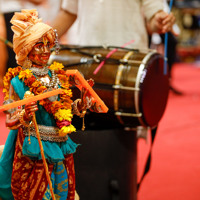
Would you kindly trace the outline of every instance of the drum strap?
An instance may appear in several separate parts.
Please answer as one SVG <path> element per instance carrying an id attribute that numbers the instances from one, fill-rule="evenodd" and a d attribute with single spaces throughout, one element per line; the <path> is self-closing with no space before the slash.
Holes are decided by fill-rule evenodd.
<path id="1" fill-rule="evenodd" d="M 152 148 L 155 138 L 157 130 L 157 127 L 153 129 L 151 129 L 151 144 L 150 149 L 147 160 L 146 162 L 144 171 L 142 176 L 138 184 L 137 185 L 137 191 L 139 191 L 140 186 L 145 176 L 149 171 L 150 170 L 151 160 Z"/>

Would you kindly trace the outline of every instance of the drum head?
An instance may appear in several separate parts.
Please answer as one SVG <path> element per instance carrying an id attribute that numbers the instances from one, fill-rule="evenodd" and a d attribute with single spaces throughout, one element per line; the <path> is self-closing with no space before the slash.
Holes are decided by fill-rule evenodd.
<path id="1" fill-rule="evenodd" d="M 166 107 L 169 91 L 169 76 L 164 74 L 164 60 L 162 56 L 158 54 L 153 54 L 153 55 L 148 61 L 143 71 L 143 75 L 141 76 L 140 83 L 140 87 L 141 91 L 139 97 L 139 106 L 140 112 L 144 113 L 143 114 L 141 123 L 145 126 L 153 127 L 157 126 L 158 123 L 162 117 L 164 113 L 164 111 Z"/>

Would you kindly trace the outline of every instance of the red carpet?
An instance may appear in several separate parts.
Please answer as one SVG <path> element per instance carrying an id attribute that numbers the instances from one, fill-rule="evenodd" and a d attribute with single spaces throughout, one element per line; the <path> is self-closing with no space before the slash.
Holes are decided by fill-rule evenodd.
<path id="1" fill-rule="evenodd" d="M 152 152 L 152 156 L 151 169 L 142 182 L 138 195 L 138 200 L 200 200 L 200 121 L 200 66 L 185 64 L 176 64 L 173 69 L 173 85 L 184 93 L 184 95 L 180 96 L 170 93 L 167 107 L 164 115 L 159 125 Z M 141 176 L 147 154 L 149 149 L 149 144 L 146 144 L 144 140 L 139 140 L 138 145 L 138 180 Z"/>
<path id="2" fill-rule="evenodd" d="M 138 193 L 138 200 L 200 200 L 200 120 L 200 66 L 185 64 L 176 64 L 173 69 L 173 86 L 185 93 L 183 96 L 178 96 L 172 93 L 170 93 L 167 107 L 164 115 L 159 125 L 152 152 L 152 159 L 150 171 L 145 177 Z M 147 144 L 142 138 L 138 142 L 138 179 L 140 178 L 142 173 L 150 145 L 147 140 Z M 5 127 L 5 115 L 0 112 L 0 126 L 1 128 L 0 145 L 5 143 L 8 131 Z M 1 105 L 3 101 L 2 96 L 2 90 L 0 90 L 0 101 Z"/>

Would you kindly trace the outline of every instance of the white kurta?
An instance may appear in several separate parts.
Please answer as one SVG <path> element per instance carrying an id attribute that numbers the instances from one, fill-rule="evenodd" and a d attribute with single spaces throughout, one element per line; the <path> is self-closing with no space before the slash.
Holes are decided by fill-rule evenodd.
<path id="1" fill-rule="evenodd" d="M 163 0 L 63 0 L 62 8 L 67 11 L 77 15 L 78 24 L 77 25 L 77 44 L 82 45 L 109 45 L 120 46 L 134 39 L 134 43 L 133 43 L 127 47 L 140 48 L 148 48 L 148 41 L 147 32 L 145 26 L 145 22 L 144 18 L 149 19 L 158 11 L 163 9 Z"/>

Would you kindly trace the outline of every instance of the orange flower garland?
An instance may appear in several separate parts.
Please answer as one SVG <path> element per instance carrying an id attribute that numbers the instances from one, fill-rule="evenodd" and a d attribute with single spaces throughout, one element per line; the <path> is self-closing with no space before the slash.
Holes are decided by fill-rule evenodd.
<path id="1" fill-rule="evenodd" d="M 57 122 L 67 122 L 68 125 L 60 128 L 59 133 L 60 136 L 64 136 L 72 132 L 76 131 L 75 126 L 71 125 L 71 121 L 73 116 L 71 112 L 71 107 L 72 99 L 71 101 L 72 93 L 71 89 L 69 89 L 69 85 L 68 78 L 66 75 L 64 69 L 63 71 L 64 66 L 60 63 L 54 62 L 49 68 L 50 70 L 54 70 L 58 77 L 60 81 L 61 85 L 63 89 L 63 94 L 60 94 L 60 99 L 61 100 L 52 102 L 47 99 L 40 100 L 39 103 L 41 105 L 45 108 L 48 113 L 52 113 Z M 3 91 L 5 94 L 4 100 L 5 99 L 6 101 L 9 97 L 9 90 L 11 79 L 18 75 L 19 79 L 23 80 L 25 84 L 25 85 L 29 87 L 31 92 L 37 95 L 41 94 L 47 90 L 47 88 L 41 84 L 29 69 L 24 70 L 19 66 L 15 68 L 10 68 L 4 77 L 4 87 Z"/>
<path id="2" fill-rule="evenodd" d="M 22 69 L 19 65 L 18 67 L 11 69 L 13 68 L 9 68 L 8 71 L 4 77 L 3 80 L 4 86 L 3 91 L 4 95 L 5 93 L 4 100 L 7 100 L 9 97 L 9 91 L 11 79 L 15 77 L 15 76 L 19 74 L 19 73 Z"/>

